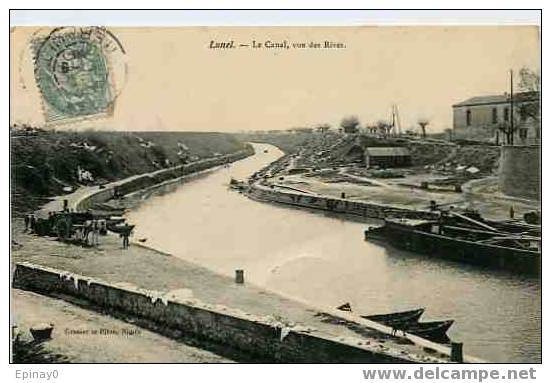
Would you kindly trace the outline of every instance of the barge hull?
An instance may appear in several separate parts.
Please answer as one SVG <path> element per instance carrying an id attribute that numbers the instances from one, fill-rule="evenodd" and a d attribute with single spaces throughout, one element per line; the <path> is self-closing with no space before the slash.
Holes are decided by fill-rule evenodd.
<path id="1" fill-rule="evenodd" d="M 365 239 L 378 239 L 386 241 L 398 248 L 425 255 L 459 262 L 466 263 L 523 274 L 534 275 L 539 275 L 541 270 L 541 254 L 531 251 L 478 243 L 426 232 L 418 230 L 414 230 L 387 224 L 385 226 L 365 231 Z"/>

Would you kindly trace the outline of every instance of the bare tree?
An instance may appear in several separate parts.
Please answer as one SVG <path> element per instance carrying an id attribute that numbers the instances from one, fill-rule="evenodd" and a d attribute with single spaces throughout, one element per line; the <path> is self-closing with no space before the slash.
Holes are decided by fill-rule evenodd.
<path id="1" fill-rule="evenodd" d="M 505 137 L 505 143 L 508 145 L 513 145 L 515 132 L 519 129 L 519 124 L 515 123 L 515 115 L 519 115 L 522 119 L 531 118 L 534 124 L 536 129 L 540 130 L 540 108 L 539 95 L 541 84 L 540 74 L 525 67 L 519 70 L 519 79 L 518 86 L 519 92 L 510 96 L 510 100 L 514 107 L 510 110 L 511 114 L 508 122 L 498 124 L 497 129 L 503 133 Z M 512 79 L 513 73 L 511 70 L 511 89 L 512 87 Z M 496 142 L 499 141 L 498 136 L 496 136 Z"/>
<path id="2" fill-rule="evenodd" d="M 429 120 L 424 118 L 422 118 L 418 120 L 418 124 L 420 127 L 423 139 L 424 138 L 426 138 L 426 128 L 428 124 L 429 126 Z"/>
<path id="3" fill-rule="evenodd" d="M 349 116 L 342 119 L 340 125 L 342 129 L 345 133 L 357 133 L 360 122 L 357 116 Z"/>
<path id="4" fill-rule="evenodd" d="M 519 115 L 533 119 L 534 122 L 538 127 L 540 123 L 540 110 L 539 93 L 541 89 L 541 79 L 540 74 L 525 67 L 519 70 L 519 78 L 518 87 L 521 92 L 538 92 L 538 101 L 524 102 L 522 95 L 517 95 L 518 101 L 515 106 Z"/>
<path id="5" fill-rule="evenodd" d="M 392 125 L 387 122 L 388 121 L 382 120 L 378 120 L 376 124 L 377 129 L 379 133 L 385 137 L 386 137 L 389 135 L 392 128 Z"/>
<path id="6" fill-rule="evenodd" d="M 366 131 L 370 134 L 376 134 L 377 132 L 377 125 L 375 125 L 371 123 L 367 123 L 365 126 Z"/>
<path id="7" fill-rule="evenodd" d="M 523 91 L 528 91 L 539 92 L 541 88 L 541 78 L 539 74 L 534 71 L 528 68 L 524 67 L 520 69 L 519 74 L 520 79 L 518 85 L 519 89 Z"/>

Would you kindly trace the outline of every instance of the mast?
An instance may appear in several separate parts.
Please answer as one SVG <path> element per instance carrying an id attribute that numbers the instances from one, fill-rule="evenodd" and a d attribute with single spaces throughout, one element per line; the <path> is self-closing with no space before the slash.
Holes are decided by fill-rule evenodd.
<path id="1" fill-rule="evenodd" d="M 395 137 L 396 133 L 396 127 L 395 116 L 394 105 L 392 105 L 391 110 L 392 120 L 391 124 L 392 128 L 392 133 Z"/>
<path id="2" fill-rule="evenodd" d="M 401 125 L 399 115 L 398 107 L 395 103 L 394 108 L 395 106 L 396 123 L 396 124 L 398 128 L 398 135 L 401 135 Z"/>
<path id="3" fill-rule="evenodd" d="M 392 126 L 393 134 L 396 135 L 396 133 L 399 137 L 401 134 L 401 126 L 398 112 L 398 108 L 396 104 L 393 104 L 391 109 L 392 111 Z"/>

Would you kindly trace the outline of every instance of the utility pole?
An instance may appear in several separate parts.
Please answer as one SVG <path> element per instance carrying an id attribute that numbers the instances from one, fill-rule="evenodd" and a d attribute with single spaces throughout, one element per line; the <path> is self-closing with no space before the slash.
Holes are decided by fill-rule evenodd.
<path id="1" fill-rule="evenodd" d="M 512 145 L 514 144 L 514 107 L 513 94 L 514 96 L 513 89 L 513 71 L 511 68 L 510 73 L 510 130 L 509 134 L 510 134 L 509 144 Z"/>

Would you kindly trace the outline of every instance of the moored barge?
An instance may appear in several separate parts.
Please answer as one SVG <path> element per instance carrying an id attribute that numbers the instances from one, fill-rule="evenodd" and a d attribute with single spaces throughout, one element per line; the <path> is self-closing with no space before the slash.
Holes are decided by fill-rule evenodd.
<path id="1" fill-rule="evenodd" d="M 515 273 L 536 275 L 540 273 L 541 267 L 541 237 L 532 227 L 528 230 L 521 230 L 522 226 L 512 225 L 497 225 L 493 226 L 487 221 L 482 222 L 461 214 L 443 215 L 439 219 L 431 220 L 397 219 L 385 219 L 383 226 L 370 228 L 365 231 L 365 240 L 383 240 L 397 247 L 420 254 L 498 269 L 508 270 Z"/>

